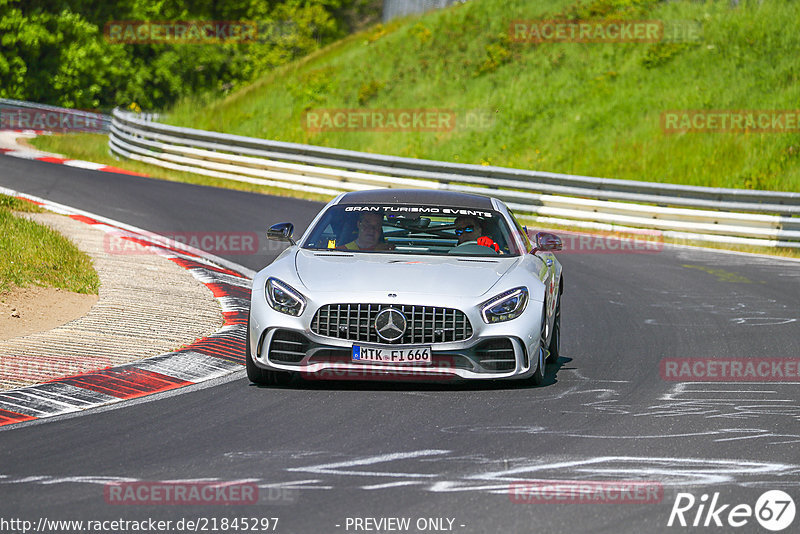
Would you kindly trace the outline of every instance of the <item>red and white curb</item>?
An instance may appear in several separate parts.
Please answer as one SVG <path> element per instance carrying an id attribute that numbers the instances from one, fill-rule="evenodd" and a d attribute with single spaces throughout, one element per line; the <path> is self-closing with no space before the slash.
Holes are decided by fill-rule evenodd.
<path id="1" fill-rule="evenodd" d="M 120 366 L 52 380 L 41 384 L 0 392 L 0 426 L 67 414 L 187 386 L 224 376 L 240 370 L 244 366 L 247 320 L 249 306 L 251 278 L 256 273 L 237 264 L 161 237 L 155 238 L 149 232 L 90 213 L 0 187 L 0 193 L 28 200 L 56 213 L 60 213 L 147 248 L 184 268 L 211 290 L 220 303 L 224 319 L 223 326 L 212 334 L 175 351 Z"/>
<path id="2" fill-rule="evenodd" d="M 37 136 L 42 135 L 51 135 L 52 132 L 45 130 L 23 129 L 4 129 L 0 131 L 14 132 L 12 133 L 27 135 L 33 135 Z"/>
<path id="3" fill-rule="evenodd" d="M 29 150 L 17 150 L 6 148 L 0 148 L 0 153 L 5 155 L 22 159 L 33 160 L 64 165 L 78 168 L 138 176 L 147 177 L 147 175 L 107 165 L 81 160 L 76 160 L 49 155 L 45 155 L 40 152 Z"/>

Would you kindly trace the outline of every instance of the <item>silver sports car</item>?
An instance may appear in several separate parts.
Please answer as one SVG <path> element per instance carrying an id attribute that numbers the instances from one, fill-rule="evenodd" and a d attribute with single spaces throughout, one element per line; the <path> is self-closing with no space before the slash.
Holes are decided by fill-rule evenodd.
<path id="1" fill-rule="evenodd" d="M 537 233 L 532 241 L 504 203 L 489 197 L 441 191 L 382 189 L 341 194 L 323 208 L 300 239 L 294 242 L 292 223 L 275 224 L 268 230 L 269 239 L 290 242 L 290 246 L 254 277 L 249 318 L 246 361 L 248 379 L 257 384 L 286 384 L 295 373 L 307 379 L 442 380 L 459 379 L 529 379 L 538 386 L 544 379 L 545 361 L 558 359 L 560 339 L 560 296 L 563 291 L 562 267 L 550 251 L 561 250 L 561 240 L 551 233 Z"/>

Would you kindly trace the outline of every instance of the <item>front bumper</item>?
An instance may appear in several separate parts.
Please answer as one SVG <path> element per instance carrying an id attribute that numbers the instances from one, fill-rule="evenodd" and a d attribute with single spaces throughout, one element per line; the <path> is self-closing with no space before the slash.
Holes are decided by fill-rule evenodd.
<path id="1" fill-rule="evenodd" d="M 444 381 L 456 379 L 475 380 L 518 379 L 530 377 L 536 369 L 540 347 L 541 303 L 530 302 L 522 315 L 510 321 L 490 325 L 485 323 L 474 303 L 456 302 L 447 305 L 462 310 L 468 317 L 473 329 L 472 335 L 463 341 L 440 343 L 416 343 L 412 345 L 382 344 L 368 343 L 388 350 L 411 346 L 431 346 L 431 361 L 430 365 L 416 365 L 352 361 L 352 346 L 361 342 L 318 335 L 311 331 L 312 317 L 320 307 L 331 302 L 312 302 L 300 317 L 294 317 L 274 311 L 263 299 L 263 295 L 254 294 L 251 309 L 248 340 L 253 361 L 258 367 L 271 370 L 297 372 L 306 379 Z M 398 306 L 402 303 L 384 302 L 393 306 Z M 424 300 L 412 304 L 430 304 Z"/>

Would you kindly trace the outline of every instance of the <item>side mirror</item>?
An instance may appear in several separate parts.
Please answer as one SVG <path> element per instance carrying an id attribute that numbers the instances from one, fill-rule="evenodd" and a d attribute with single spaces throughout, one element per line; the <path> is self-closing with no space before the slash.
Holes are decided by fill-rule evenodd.
<path id="1" fill-rule="evenodd" d="M 293 230 L 293 223 L 284 222 L 273 225 L 267 230 L 267 237 L 269 240 L 282 241 L 287 241 L 294 245 L 296 243 L 292 240 Z"/>
<path id="2" fill-rule="evenodd" d="M 562 250 L 563 246 L 561 239 L 557 235 L 546 232 L 537 232 L 534 237 L 535 247 L 533 252 L 540 251 L 558 251 Z"/>

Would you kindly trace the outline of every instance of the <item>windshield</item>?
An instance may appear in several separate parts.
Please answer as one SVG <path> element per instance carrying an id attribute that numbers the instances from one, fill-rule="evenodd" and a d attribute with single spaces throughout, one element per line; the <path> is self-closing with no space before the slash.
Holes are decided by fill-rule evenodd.
<path id="1" fill-rule="evenodd" d="M 330 249 L 354 252 L 379 252 L 400 254 L 460 255 L 481 256 L 520 255 L 518 248 L 503 217 L 496 211 L 434 206 L 398 205 L 387 206 L 365 205 L 337 205 L 328 209 L 313 228 L 301 247 L 314 250 Z"/>

